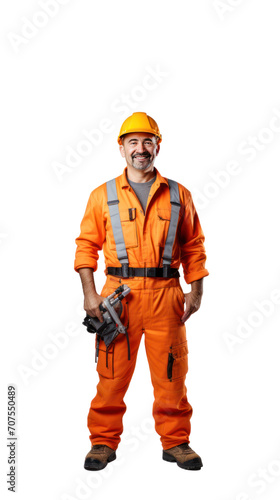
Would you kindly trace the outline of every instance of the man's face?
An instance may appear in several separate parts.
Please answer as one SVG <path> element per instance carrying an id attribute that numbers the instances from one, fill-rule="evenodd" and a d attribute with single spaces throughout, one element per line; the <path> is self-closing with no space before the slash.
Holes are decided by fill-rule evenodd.
<path id="1" fill-rule="evenodd" d="M 122 156 L 126 159 L 128 165 L 138 170 L 147 171 L 152 169 L 155 159 L 159 151 L 160 146 L 157 142 L 156 136 L 152 134 L 148 133 L 144 133 L 134 133 L 126 134 L 123 139 L 123 143 L 120 147 L 120 151 Z"/>

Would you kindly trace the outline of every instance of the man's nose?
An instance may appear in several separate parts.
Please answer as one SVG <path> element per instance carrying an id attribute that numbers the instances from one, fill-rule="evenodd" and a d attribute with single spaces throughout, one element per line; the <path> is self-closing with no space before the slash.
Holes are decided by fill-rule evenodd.
<path id="1" fill-rule="evenodd" d="M 140 142 L 137 146 L 137 153 L 141 153 L 140 154 L 146 151 L 145 146 L 141 143 Z"/>

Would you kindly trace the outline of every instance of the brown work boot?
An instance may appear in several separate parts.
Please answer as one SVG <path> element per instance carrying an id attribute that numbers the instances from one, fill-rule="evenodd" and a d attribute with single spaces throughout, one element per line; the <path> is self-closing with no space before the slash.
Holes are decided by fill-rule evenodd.
<path id="1" fill-rule="evenodd" d="M 98 445 L 93 445 L 91 450 L 86 456 L 84 466 L 85 469 L 92 471 L 104 469 L 107 465 L 107 463 L 111 462 L 116 459 L 116 455 L 115 451 L 106 445 L 96 444 Z"/>
<path id="2" fill-rule="evenodd" d="M 201 457 L 191 449 L 187 442 L 163 451 L 163 460 L 170 462 L 177 462 L 177 465 L 181 468 L 191 470 L 200 470 L 203 465 L 202 462 Z"/>

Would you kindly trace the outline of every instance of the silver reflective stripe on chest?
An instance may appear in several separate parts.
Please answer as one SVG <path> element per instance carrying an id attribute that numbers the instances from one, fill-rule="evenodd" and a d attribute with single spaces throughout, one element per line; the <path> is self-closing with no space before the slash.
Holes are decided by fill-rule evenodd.
<path id="1" fill-rule="evenodd" d="M 109 209 L 113 233 L 116 246 L 117 256 L 119 260 L 122 264 L 128 264 L 128 258 L 124 240 L 119 210 L 118 206 L 119 202 L 117 194 L 115 178 L 106 183 L 107 191 L 107 202 Z"/>
<path id="2" fill-rule="evenodd" d="M 178 222 L 179 217 L 180 205 L 180 201 L 178 183 L 172 180 L 168 179 L 169 186 L 170 192 L 171 214 L 170 222 L 163 255 L 163 265 L 170 265 L 172 258 L 172 252 L 175 239 Z"/>
<path id="3" fill-rule="evenodd" d="M 112 227 L 118 259 L 123 264 L 129 262 L 125 245 L 118 205 L 119 203 L 117 192 L 115 178 L 106 183 L 107 193 L 107 204 L 108 204 Z M 171 215 L 163 256 L 163 266 L 170 266 L 172 258 L 172 251 L 175 239 L 179 216 L 180 206 L 180 201 L 178 183 L 175 181 L 168 179 L 170 193 Z"/>

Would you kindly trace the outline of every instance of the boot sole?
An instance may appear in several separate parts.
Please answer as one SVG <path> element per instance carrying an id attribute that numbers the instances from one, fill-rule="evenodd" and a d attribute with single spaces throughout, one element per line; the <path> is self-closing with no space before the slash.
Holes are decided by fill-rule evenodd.
<path id="1" fill-rule="evenodd" d="M 199 458 L 195 458 L 186 462 L 183 463 L 178 461 L 175 457 L 169 454 L 165 451 L 163 449 L 163 457 L 162 455 L 163 460 L 167 461 L 168 462 L 176 462 L 178 466 L 179 467 L 186 470 L 200 470 L 203 465 L 201 459 Z"/>
<path id="2" fill-rule="evenodd" d="M 104 469 L 107 465 L 109 463 L 115 460 L 116 458 L 116 454 L 115 452 L 110 455 L 105 463 L 97 460 L 94 462 L 90 463 L 85 463 L 84 466 L 85 469 L 91 471 L 98 471 Z"/>

